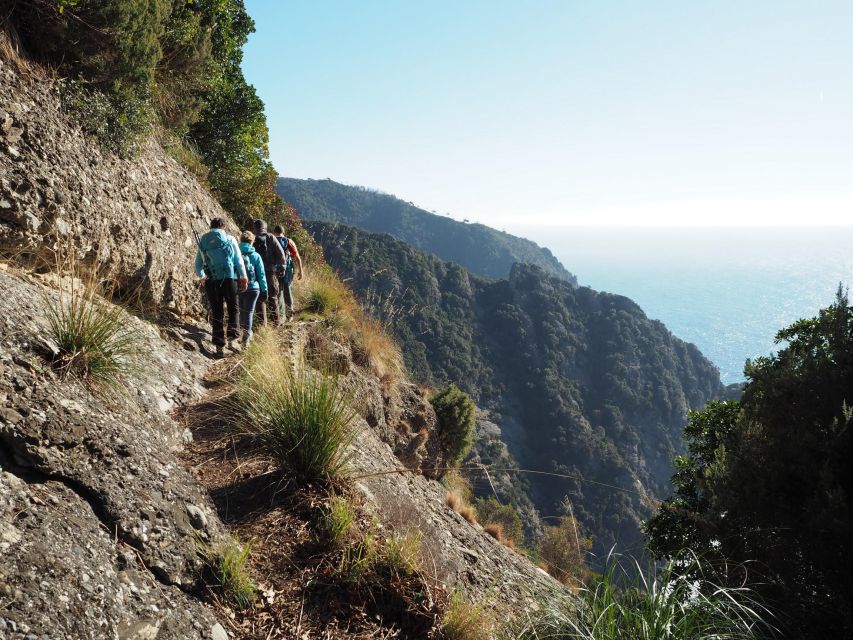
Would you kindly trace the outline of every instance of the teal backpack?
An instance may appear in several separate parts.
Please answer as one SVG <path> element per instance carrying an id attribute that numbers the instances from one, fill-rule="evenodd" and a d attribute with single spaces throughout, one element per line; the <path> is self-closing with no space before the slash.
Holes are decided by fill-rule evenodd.
<path id="1" fill-rule="evenodd" d="M 225 232 L 218 229 L 213 229 L 202 236 L 200 244 L 206 275 L 212 279 L 223 279 L 230 276 L 234 278 L 233 269 L 234 245 Z"/>

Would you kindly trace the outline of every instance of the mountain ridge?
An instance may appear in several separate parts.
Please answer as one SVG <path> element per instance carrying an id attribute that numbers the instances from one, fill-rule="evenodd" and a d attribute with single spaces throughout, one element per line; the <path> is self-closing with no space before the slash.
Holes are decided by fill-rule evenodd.
<path id="1" fill-rule="evenodd" d="M 275 186 L 280 196 L 298 210 L 303 219 L 342 223 L 376 232 L 384 232 L 443 259 L 457 263 L 482 276 L 494 278 L 506 277 L 515 261 L 535 264 L 546 271 L 577 285 L 577 280 L 546 247 L 541 247 L 532 241 L 477 223 L 465 223 L 432 213 L 394 196 L 362 187 L 345 185 L 329 180 L 308 180 L 280 177 Z"/>

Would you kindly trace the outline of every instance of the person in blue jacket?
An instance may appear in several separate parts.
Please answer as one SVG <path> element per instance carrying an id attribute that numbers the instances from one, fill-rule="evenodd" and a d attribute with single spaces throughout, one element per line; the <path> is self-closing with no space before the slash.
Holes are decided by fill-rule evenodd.
<path id="1" fill-rule="evenodd" d="M 195 261 L 195 271 L 201 279 L 201 285 L 205 290 L 211 311 L 212 339 L 217 351 L 217 355 L 221 357 L 226 344 L 225 319 L 225 308 L 227 308 L 227 336 L 229 340 L 236 340 L 238 328 L 238 312 L 237 297 L 238 291 L 244 291 L 247 285 L 246 273 L 241 254 L 234 239 L 225 232 L 223 218 L 213 218 L 210 222 L 210 229 L 199 238 Z"/>
<path id="2" fill-rule="evenodd" d="M 240 323 L 243 333 L 242 337 L 244 344 L 248 344 L 252 338 L 253 320 L 256 305 L 258 301 L 265 301 L 268 296 L 268 289 L 264 263 L 259 253 L 254 249 L 253 244 L 255 237 L 251 231 L 245 231 L 241 234 L 239 247 L 244 260 L 247 274 L 247 289 L 240 294 Z"/>

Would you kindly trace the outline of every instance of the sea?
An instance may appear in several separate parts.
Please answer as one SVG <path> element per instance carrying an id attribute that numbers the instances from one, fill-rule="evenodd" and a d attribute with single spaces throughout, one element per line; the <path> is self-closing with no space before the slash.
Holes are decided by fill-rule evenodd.
<path id="1" fill-rule="evenodd" d="M 775 341 L 776 332 L 801 318 L 812 317 L 834 301 L 838 286 L 853 284 L 853 227 L 722 227 L 694 228 L 517 226 L 505 229 L 549 248 L 568 270 L 576 275 L 580 285 L 629 297 L 639 304 L 650 318 L 661 320 L 677 337 L 695 344 L 719 369 L 723 384 L 744 381 L 743 371 L 745 360 L 772 353 L 780 347 Z"/>

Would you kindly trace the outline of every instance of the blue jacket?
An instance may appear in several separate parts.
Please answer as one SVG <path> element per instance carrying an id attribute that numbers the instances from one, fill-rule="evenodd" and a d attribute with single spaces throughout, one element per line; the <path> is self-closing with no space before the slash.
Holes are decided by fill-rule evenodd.
<path id="1" fill-rule="evenodd" d="M 241 253 L 245 258 L 254 268 L 255 276 L 254 280 L 249 279 L 248 286 L 248 290 L 256 290 L 260 289 L 261 292 L 267 292 L 267 281 L 263 261 L 260 255 L 250 243 L 242 242 L 239 246 Z"/>
<path id="2" fill-rule="evenodd" d="M 212 229 L 201 236 L 195 259 L 195 269 L 198 276 L 202 277 L 206 276 L 216 280 L 245 278 L 245 269 L 236 241 L 222 229 Z M 205 261 L 209 273 L 205 274 Z"/>

